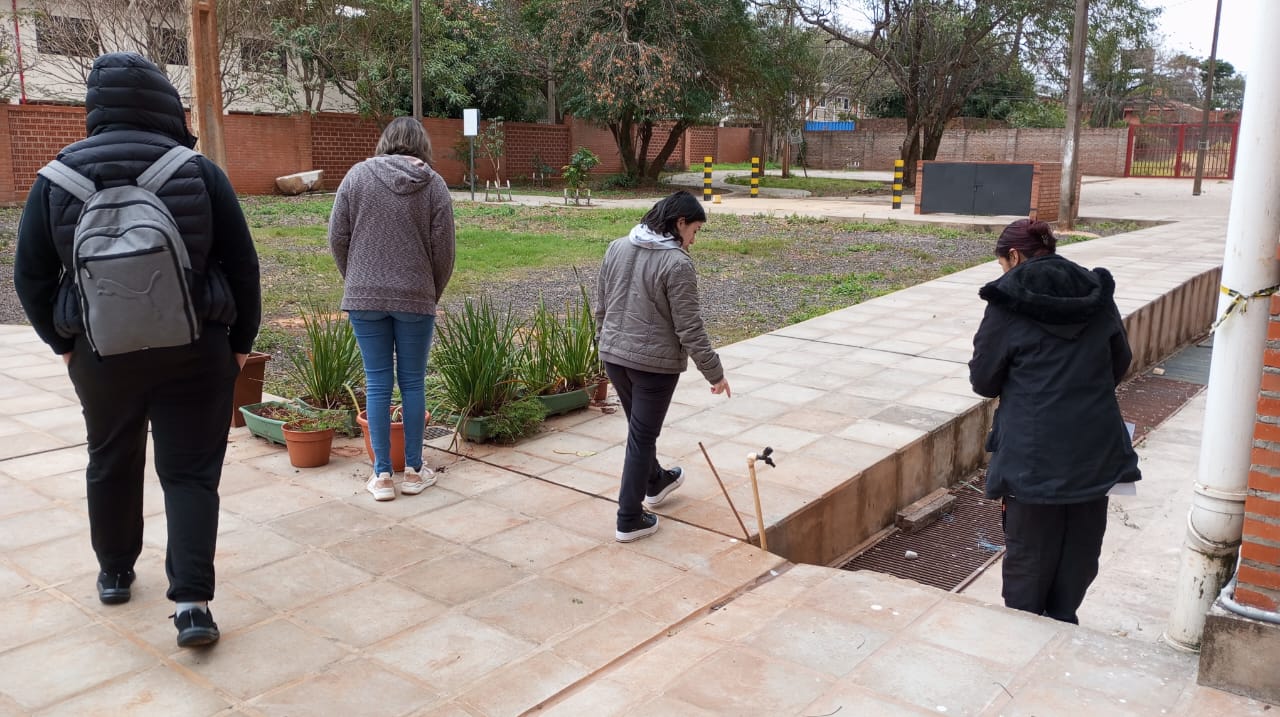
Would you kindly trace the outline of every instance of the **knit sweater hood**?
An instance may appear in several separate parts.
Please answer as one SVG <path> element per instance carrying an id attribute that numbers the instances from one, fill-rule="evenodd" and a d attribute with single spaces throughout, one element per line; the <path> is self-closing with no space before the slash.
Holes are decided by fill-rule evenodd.
<path id="1" fill-rule="evenodd" d="M 452 201 L 446 184 L 439 174 L 415 158 L 401 155 L 377 155 L 352 167 L 338 189 L 330 219 L 330 246 L 344 282 L 342 310 L 389 311 L 434 315 L 454 265 L 455 245 Z"/>
<path id="2" fill-rule="evenodd" d="M 367 160 L 367 167 L 371 174 L 388 189 L 396 194 L 403 195 L 414 194 L 423 191 L 429 186 L 432 179 L 436 174 L 430 167 L 416 158 L 403 155 L 378 155 Z"/>

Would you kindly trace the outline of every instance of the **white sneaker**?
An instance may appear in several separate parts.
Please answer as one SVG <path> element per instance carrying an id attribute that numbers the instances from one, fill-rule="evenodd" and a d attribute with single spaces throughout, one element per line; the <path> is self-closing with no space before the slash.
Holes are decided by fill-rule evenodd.
<path id="1" fill-rule="evenodd" d="M 415 469 L 410 466 L 406 466 L 404 472 L 404 479 L 399 487 L 402 494 L 415 496 L 436 483 L 436 477 L 433 470 L 424 464 L 421 469 Z"/>
<path id="2" fill-rule="evenodd" d="M 377 501 L 388 501 L 393 500 L 396 496 L 395 485 L 392 479 L 392 475 L 386 472 L 373 475 L 366 485 L 366 489 L 370 492 Z"/>

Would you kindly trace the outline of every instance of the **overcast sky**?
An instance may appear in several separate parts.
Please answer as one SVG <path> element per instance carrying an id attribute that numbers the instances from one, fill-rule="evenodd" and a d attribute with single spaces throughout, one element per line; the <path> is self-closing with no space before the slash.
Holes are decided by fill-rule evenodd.
<path id="1" fill-rule="evenodd" d="M 1198 57 L 1208 57 L 1211 48 L 1216 5 L 1216 0 L 1146 0 L 1146 5 L 1165 9 L 1158 21 L 1161 33 L 1165 36 L 1164 45 L 1169 49 L 1183 51 Z M 1247 74 L 1251 51 L 1253 28 L 1249 20 L 1256 2 L 1276 2 L 1280 0 L 1224 0 L 1218 43 L 1218 58 L 1230 62 L 1239 73 Z"/>

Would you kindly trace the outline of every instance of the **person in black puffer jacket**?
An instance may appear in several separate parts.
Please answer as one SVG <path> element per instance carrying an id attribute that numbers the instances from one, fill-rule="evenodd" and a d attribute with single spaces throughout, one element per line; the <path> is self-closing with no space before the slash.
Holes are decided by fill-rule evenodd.
<path id="1" fill-rule="evenodd" d="M 198 155 L 183 165 L 156 193 L 175 218 L 193 266 L 189 284 L 202 325 L 199 338 L 188 345 L 98 356 L 85 338 L 72 267 L 73 236 L 83 202 L 41 176 L 32 185 L 19 226 L 14 281 L 20 301 L 36 333 L 64 360 L 83 407 L 88 442 L 87 493 L 92 545 L 99 563 L 98 594 L 104 604 L 128 602 L 143 541 L 143 490 L 148 422 L 154 447 L 155 466 L 165 497 L 168 537 L 166 568 L 180 646 L 208 645 L 219 637 L 207 604 L 214 594 L 214 557 L 219 505 L 218 491 L 232 408 L 234 383 L 257 334 L 261 314 L 258 258 L 238 200 L 225 174 L 210 160 Z M 63 148 L 56 158 L 103 189 L 131 182 L 175 145 L 195 146 L 178 93 L 156 66 L 135 53 L 110 53 L 95 60 L 86 85 L 87 138 Z"/>
<path id="2" fill-rule="evenodd" d="M 1108 494 L 1117 483 L 1141 480 L 1136 457 L 1114 393 L 1133 358 L 1114 298 L 1114 281 L 1107 269 L 1088 270 L 1056 254 L 1056 239 L 1047 223 L 1019 220 L 1009 225 L 998 238 L 995 253 L 1005 273 L 978 292 L 989 303 L 974 340 L 974 355 L 969 364 L 971 385 L 977 394 L 1000 399 L 986 447 L 992 454 L 986 477 L 986 497 L 1002 500 L 1006 548 L 1003 564 L 1003 595 L 1006 606 L 1077 624 L 1076 612 L 1096 574 L 1106 522 Z"/>

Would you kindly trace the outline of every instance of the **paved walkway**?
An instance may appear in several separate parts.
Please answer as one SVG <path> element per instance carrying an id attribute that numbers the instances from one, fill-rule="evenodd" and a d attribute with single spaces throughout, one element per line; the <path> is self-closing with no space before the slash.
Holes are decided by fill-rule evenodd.
<path id="1" fill-rule="evenodd" d="M 702 475 L 677 494 L 657 536 L 625 546 L 612 542 L 613 501 L 624 430 L 619 416 L 588 411 L 552 420 L 545 436 L 510 448 L 479 447 L 467 457 L 429 450 L 442 479 L 424 494 L 376 505 L 361 488 L 367 470 L 358 441 L 342 443 L 325 469 L 293 470 L 283 452 L 234 429 L 224 478 L 216 613 L 224 638 L 213 650 L 177 650 L 163 594 L 163 503 L 153 475 L 148 478 L 146 540 L 133 602 L 116 608 L 97 604 L 84 507 L 83 425 L 62 364 L 24 327 L 0 327 L 0 663 L 0 714 L 301 715 L 514 715 L 533 710 L 560 715 L 657 714 L 1100 715 L 1261 715 L 1270 707 L 1194 684 L 1195 659 L 1151 640 L 1172 599 L 1164 582 L 1139 578 L 1175 557 L 1185 508 L 1179 501 L 1195 468 L 1201 398 L 1151 435 L 1140 449 L 1147 478 L 1126 510 L 1140 529 L 1113 526 L 1098 587 L 1087 600 L 1079 628 L 1004 610 L 977 584 L 960 596 L 879 575 L 792 564 L 737 540 L 713 525 L 725 512 L 696 516 L 689 506 L 704 502 L 710 512 L 717 487 Z M 855 344 L 911 338 L 875 332 L 861 335 L 831 316 L 826 331 L 854 331 L 843 344 L 793 330 L 727 347 L 736 397 L 716 403 L 685 381 L 661 450 L 675 458 L 696 438 L 725 447 L 725 467 L 742 455 L 733 441 L 787 413 L 811 426 L 768 435 L 776 443 L 832 430 L 832 412 L 793 404 L 773 390 L 778 342 L 789 343 L 796 362 L 809 350 L 853 350 L 874 361 L 884 350 Z M 1178 265 L 1180 252 L 1210 255 L 1223 214 L 1176 230 L 1163 265 L 1153 235 L 1107 239 L 1092 248 L 1147 279 L 1129 282 L 1126 313 L 1160 287 L 1160 268 Z M 769 487 L 771 500 L 832 477 L 818 474 L 829 459 L 842 471 L 857 457 L 828 452 L 807 477 L 798 453 L 786 462 L 796 482 Z M 923 407 L 901 401 L 922 391 L 909 390 L 878 398 L 848 394 L 846 404 L 918 416 Z M 947 334 L 921 343 L 942 352 L 936 358 L 896 356 L 895 362 L 944 367 L 961 361 L 956 339 Z M 676 441 L 686 422 L 709 410 L 741 422 Z M 812 365 L 855 365 L 823 355 L 790 375 L 817 374 Z M 867 373 L 846 378 L 848 387 L 891 385 Z M 1167 186 L 1166 219 L 1188 203 Z M 959 389 L 930 391 L 932 400 L 962 400 Z M 948 297 L 937 284 L 922 290 L 939 307 Z M 957 376 L 932 374 L 954 388 Z M 948 332 L 972 332 L 962 320 Z"/>

